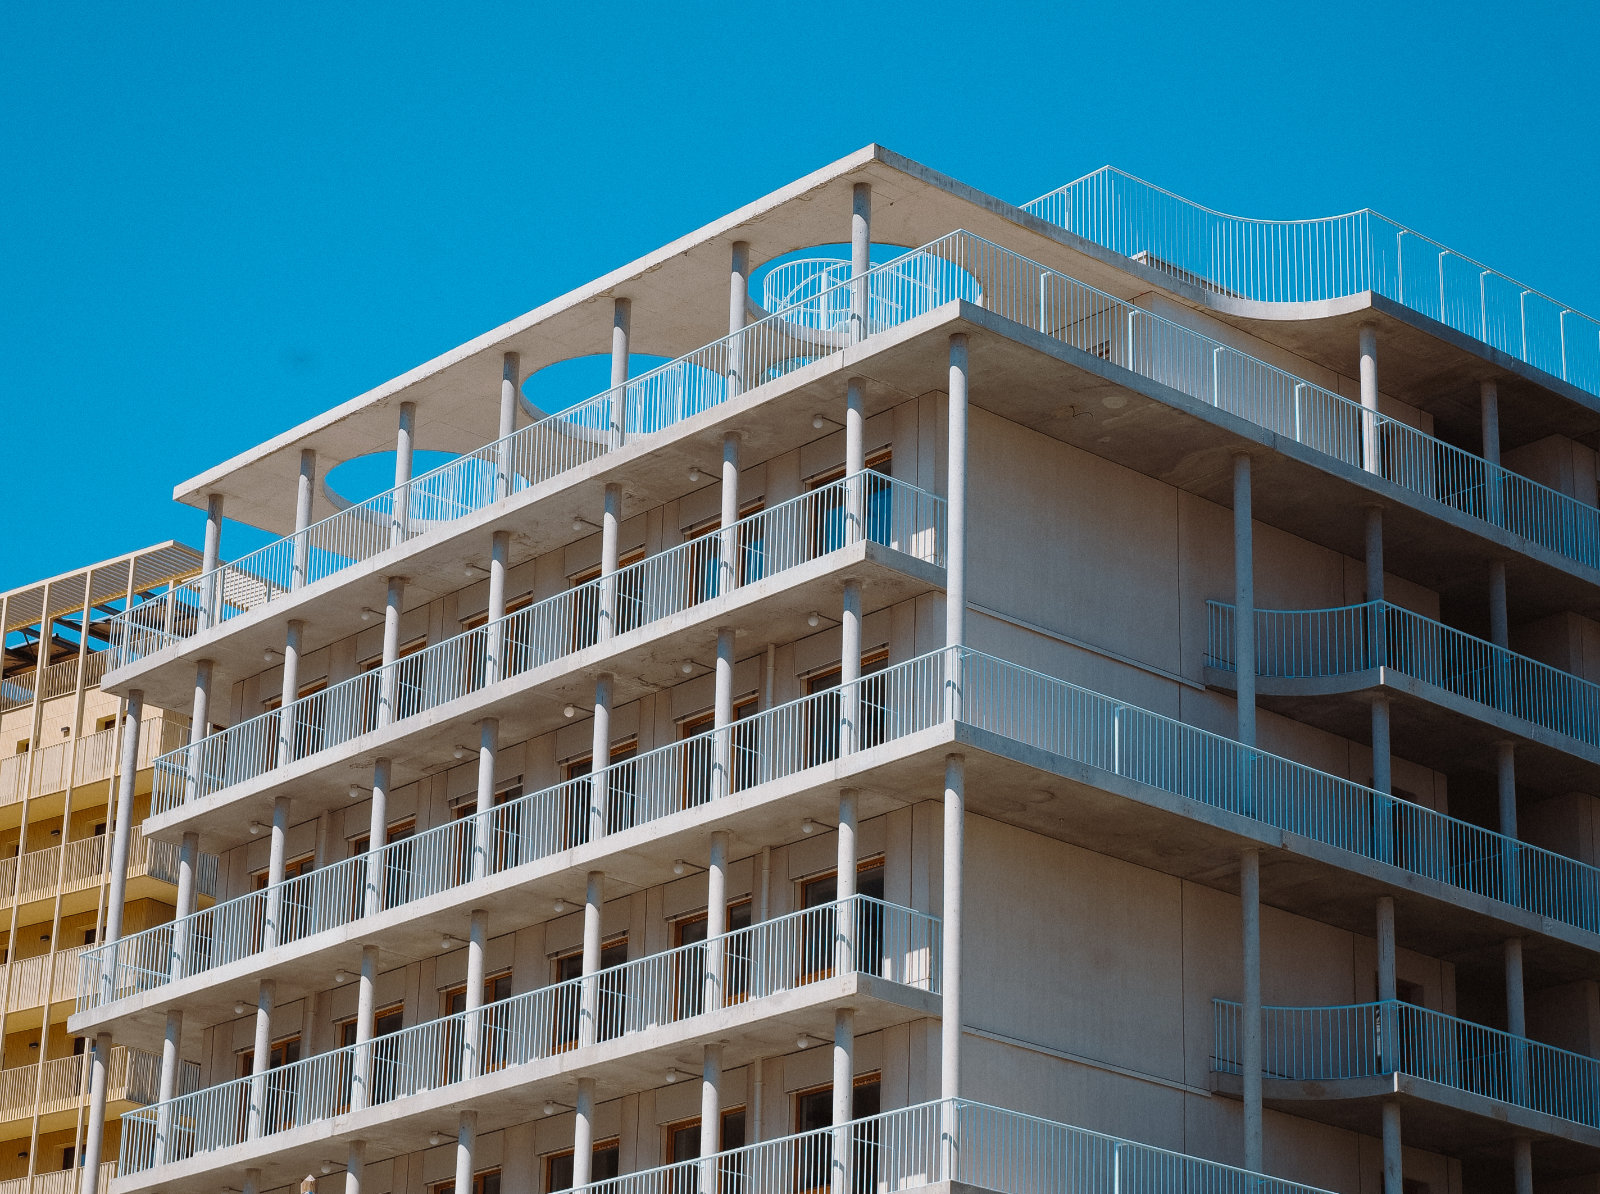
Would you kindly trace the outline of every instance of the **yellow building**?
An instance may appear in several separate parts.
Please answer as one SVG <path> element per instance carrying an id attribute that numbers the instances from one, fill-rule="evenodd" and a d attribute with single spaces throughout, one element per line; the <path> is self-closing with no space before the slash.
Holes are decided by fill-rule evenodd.
<path id="1" fill-rule="evenodd" d="M 201 556 L 184 545 L 168 542 L 0 594 L 5 649 L 0 677 L 0 947 L 0 1194 L 67 1194 L 75 1188 L 86 1128 L 89 1071 L 86 1041 L 67 1032 L 66 1022 L 77 997 L 81 953 L 103 938 L 114 829 L 110 816 L 124 752 L 123 701 L 98 687 L 107 662 L 108 622 L 119 610 L 197 572 Z M 135 812 L 128 856 L 124 925 L 145 928 L 171 919 L 174 907 L 178 851 L 166 843 L 144 841 L 139 827 L 148 809 L 153 759 L 187 741 L 188 716 L 146 707 L 132 762 L 137 768 Z M 108 1139 L 116 1134 L 121 1111 L 156 1099 L 160 1056 L 120 1047 L 112 1059 L 107 1090 Z M 207 899 L 215 892 L 215 861 L 202 859 L 196 884 Z"/>

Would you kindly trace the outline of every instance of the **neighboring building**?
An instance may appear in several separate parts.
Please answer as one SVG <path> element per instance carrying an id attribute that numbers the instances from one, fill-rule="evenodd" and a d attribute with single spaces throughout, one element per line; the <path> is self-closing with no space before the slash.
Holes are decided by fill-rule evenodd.
<path id="1" fill-rule="evenodd" d="M 1600 1189 L 1600 512 L 1596 508 L 1600 333 L 1592 321 L 1371 213 L 1288 226 L 1220 217 L 1108 170 L 1019 208 L 871 146 L 178 486 L 210 518 L 205 572 L 117 617 L 115 693 L 194 712 L 194 742 L 161 757 L 147 833 L 222 856 L 221 902 L 92 951 L 71 1030 L 117 1045 L 199 1063 L 200 1089 L 124 1115 L 121 1145 L 88 1135 L 89 1158 L 120 1156 L 116 1193 L 287 1189 L 538 1194 L 597 1183 L 609 1194 L 903 1190 L 948 1180 L 1009 1193 L 1328 1190 L 1397 1194 Z M 229 565 L 218 564 L 222 514 L 285 537 Z M 357 458 L 394 471 L 396 488 L 368 499 L 340 480 Z M 413 472 L 414 448 L 454 455 L 434 472 Z"/>
<path id="2" fill-rule="evenodd" d="M 188 719 L 146 706 L 132 757 L 121 752 L 131 740 L 120 722 L 124 703 L 98 686 L 108 660 L 108 624 L 117 613 L 197 573 L 200 554 L 171 541 L 0 595 L 4 648 L 0 677 L 0 935 L 4 960 L 0 973 L 0 1194 L 72 1194 L 87 1129 L 89 1067 L 83 1039 L 69 1033 L 66 1022 L 78 994 L 81 957 L 106 937 L 113 840 L 111 801 L 122 767 L 131 767 L 134 797 L 123 883 L 117 885 L 117 922 L 124 932 L 138 932 L 171 919 L 176 902 L 177 852 L 164 842 L 143 839 L 139 824 L 147 813 L 155 757 L 188 741 Z M 106 1139 L 117 1140 L 120 1113 L 156 1101 L 160 1054 L 120 1047 L 109 1058 Z M 214 889 L 214 859 L 199 889 L 208 904 Z"/>

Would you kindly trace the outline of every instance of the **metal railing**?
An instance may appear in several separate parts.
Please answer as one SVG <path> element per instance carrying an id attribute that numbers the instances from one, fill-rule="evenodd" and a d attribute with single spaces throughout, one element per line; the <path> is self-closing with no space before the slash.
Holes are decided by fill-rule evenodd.
<path id="1" fill-rule="evenodd" d="M 1600 322 L 1371 210 L 1320 219 L 1283 221 L 1249 219 L 1213 211 L 1116 169 L 1105 167 L 1022 206 L 1031 214 L 1184 281 L 1223 295 L 1261 302 L 1312 302 L 1373 291 L 1594 394 L 1600 392 Z"/>
<path id="2" fill-rule="evenodd" d="M 102 834 L 0 860 L 0 902 L 13 900 L 20 902 L 38 896 L 70 891 L 100 884 L 109 860 L 110 836 Z M 129 876 L 145 875 L 166 882 L 177 883 L 179 848 L 170 843 L 145 838 L 141 825 L 132 827 L 127 867 Z M 204 854 L 199 857 L 196 875 L 199 894 L 215 896 L 218 871 L 217 856 Z"/>
<path id="3" fill-rule="evenodd" d="M 1600 1060 L 1399 1001 L 1383 1001 L 1357 1005 L 1306 1008 L 1269 1006 L 1262 1009 L 1263 1069 L 1265 1077 L 1306 1081 L 1327 1081 L 1401 1073 L 1433 1083 L 1595 1127 L 1600 1127 Z M 1238 1003 L 1214 999 L 1214 1070 L 1241 1073 L 1241 1012 Z"/>
<path id="4" fill-rule="evenodd" d="M 77 689 L 79 661 L 76 656 L 46 666 L 8 675 L 0 685 L 0 714 L 32 704 L 37 688 L 41 700 L 49 700 L 72 694 Z M 96 686 L 106 670 L 111 656 L 107 651 L 86 652 L 83 662 L 83 687 L 90 688 Z"/>
<path id="5" fill-rule="evenodd" d="M 121 1166 L 124 1174 L 297 1128 L 355 1110 L 443 1088 L 602 1041 L 613 1040 L 820 982 L 846 971 L 871 974 L 914 988 L 938 992 L 940 923 L 935 917 L 862 896 L 799 912 L 424 1023 L 271 1070 L 264 1078 L 247 1076 L 123 1116 Z"/>
<path id="6" fill-rule="evenodd" d="M 9 962 L 0 971 L 0 992 L 7 1008 L 13 1011 L 42 1005 L 46 1003 L 75 998 L 79 988 L 81 961 L 84 952 L 92 947 L 85 945 L 59 950 L 54 955 L 46 954 Z"/>
<path id="7" fill-rule="evenodd" d="M 89 1054 L 67 1056 L 16 1068 L 0 1070 L 0 1120 L 11 1120 L 73 1108 L 88 1098 L 91 1061 Z M 157 1055 L 116 1045 L 110 1053 L 107 1088 L 108 1100 L 150 1104 L 157 1098 L 161 1057 Z M 181 1079 L 190 1091 L 198 1083 L 199 1066 L 185 1062 Z"/>
<path id="8" fill-rule="evenodd" d="M 75 1167 L 37 1173 L 32 1176 L 0 1180 L 0 1194 L 76 1194 L 82 1169 Z M 117 1167 L 115 1162 L 103 1162 L 99 1170 L 99 1189 L 106 1190 L 116 1175 Z"/>
<path id="9" fill-rule="evenodd" d="M 1287 679 L 1328 678 L 1387 667 L 1435 687 L 1592 746 L 1600 746 L 1600 686 L 1390 603 L 1372 602 L 1336 608 L 1311 610 L 1257 610 L 1255 626 L 1257 675 Z M 1234 670 L 1234 606 L 1208 600 L 1207 666 Z"/>
<path id="10" fill-rule="evenodd" d="M 759 580 L 775 576 L 864 539 L 943 566 L 945 501 L 901 481 L 867 470 L 740 520 L 728 531 L 713 531 L 410 655 L 173 750 L 156 759 L 152 810 L 163 813 L 462 697 L 569 656 L 602 640 L 643 628 Z"/>
<path id="11" fill-rule="evenodd" d="M 30 752 L 0 757 L 0 806 L 18 803 L 25 798 L 64 790 L 69 784 L 74 787 L 109 779 L 118 767 L 116 727 L 112 727 L 71 740 L 53 743 Z M 140 769 L 151 766 L 156 758 L 178 747 L 187 739 L 189 720 L 169 713 L 145 719 L 141 724 L 138 765 Z"/>

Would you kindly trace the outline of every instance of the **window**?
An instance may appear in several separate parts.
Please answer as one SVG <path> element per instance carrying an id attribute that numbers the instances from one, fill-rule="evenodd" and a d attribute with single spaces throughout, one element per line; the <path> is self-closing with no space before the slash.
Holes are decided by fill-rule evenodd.
<path id="1" fill-rule="evenodd" d="M 573 1151 L 570 1149 L 545 1155 L 545 1194 L 568 1190 L 572 1187 L 573 1169 Z M 615 1138 L 593 1144 L 591 1158 L 591 1181 L 596 1183 L 616 1178 L 619 1174 L 619 1141 Z"/>
<path id="2" fill-rule="evenodd" d="M 487 1008 L 481 1013 L 479 1030 L 481 1072 L 497 1069 L 504 1065 L 504 1050 L 501 1042 L 506 1023 L 505 1008 Z M 511 973 L 507 971 L 484 979 L 483 1004 L 490 1005 L 509 998 L 511 994 Z M 459 1031 L 450 1033 L 447 1042 L 447 1070 L 451 1081 L 458 1080 L 462 1075 L 463 1039 Z M 457 1015 L 466 1010 L 466 985 L 462 984 L 441 993 L 441 1015 L 445 1017 Z"/>
<path id="3" fill-rule="evenodd" d="M 688 748 L 683 755 L 680 800 L 683 808 L 699 806 L 711 799 L 713 792 L 715 749 L 714 740 L 706 733 L 714 727 L 714 710 L 707 710 L 684 719 L 679 724 L 679 741 L 706 734 L 705 738 Z M 731 737 L 732 791 L 740 791 L 756 783 L 759 758 L 754 727 L 737 725 L 757 713 L 757 700 L 754 694 L 735 700 L 733 714 L 735 724 Z"/>
<path id="4" fill-rule="evenodd" d="M 500 1194 L 501 1186 L 501 1169 L 496 1168 L 475 1173 L 472 1183 L 473 1194 Z M 454 1194 L 455 1184 L 453 1179 L 433 1184 L 429 1188 L 431 1194 Z"/>
<path id="5" fill-rule="evenodd" d="M 841 668 L 837 665 L 807 677 L 805 687 L 807 696 L 823 694 L 806 705 L 805 766 L 815 766 L 838 758 L 842 707 L 838 690 L 841 680 Z M 880 744 L 887 737 L 886 697 L 882 682 L 869 679 L 888 667 L 888 653 L 886 647 L 863 653 L 860 668 L 862 680 L 858 688 L 858 750 Z"/>
<path id="6" fill-rule="evenodd" d="M 675 1019 L 699 1014 L 703 1009 L 706 959 L 704 950 L 688 950 L 679 956 L 674 1003 Z M 750 944 L 746 936 L 725 943 L 723 968 L 725 1003 L 741 1002 L 749 996 Z M 674 945 L 678 947 L 697 945 L 707 940 L 707 913 L 702 912 L 674 921 Z M 748 897 L 727 903 L 727 933 L 750 927 L 753 905 Z"/>
<path id="7" fill-rule="evenodd" d="M 425 691 L 422 683 L 423 669 L 419 661 L 406 662 L 427 647 L 427 637 L 423 636 L 402 645 L 397 652 L 394 681 L 394 706 L 390 720 L 396 721 L 412 715 L 425 707 Z M 383 685 L 380 670 L 384 661 L 380 655 L 361 662 L 360 671 L 366 677 L 365 706 L 366 728 L 371 729 L 377 725 Z"/>
<path id="8" fill-rule="evenodd" d="M 809 559 L 841 548 L 849 540 L 847 487 L 834 484 L 846 478 L 845 469 L 841 467 L 810 478 L 806 483 L 807 492 L 819 493 L 813 508 Z M 887 482 L 878 478 L 867 478 L 862 492 L 865 537 L 877 542 L 888 543 L 891 524 L 892 489 Z M 885 448 L 866 456 L 865 468 L 887 478 L 892 466 L 892 450 Z"/>
<path id="9" fill-rule="evenodd" d="M 298 691 L 296 701 L 289 714 L 293 720 L 292 733 L 292 759 L 303 758 L 322 749 L 327 709 L 326 701 L 302 703 L 305 699 L 328 688 L 326 677 L 304 685 Z M 270 714 L 282 708 L 282 693 L 263 701 L 263 709 Z"/>
<path id="10" fill-rule="evenodd" d="M 637 755 L 637 740 L 628 740 L 611 746 L 606 776 L 604 798 L 605 831 L 609 834 L 632 826 L 640 822 L 637 770 L 630 762 Z M 594 798 L 594 787 L 588 784 L 569 784 L 565 801 L 565 845 L 569 847 L 588 841 L 591 802 Z M 569 759 L 563 766 L 563 777 L 567 782 L 592 775 L 592 754 Z"/>
<path id="11" fill-rule="evenodd" d="M 719 591 L 721 555 L 719 534 L 721 529 L 720 517 L 697 525 L 684 531 L 685 543 L 691 544 L 686 553 L 685 584 L 680 606 L 688 607 L 717 596 Z M 760 579 L 765 573 L 764 524 L 739 525 L 735 531 L 736 584 L 741 585 Z M 764 508 L 764 502 L 759 498 L 740 506 L 738 517 L 741 523 Z"/>
<path id="12" fill-rule="evenodd" d="M 531 619 L 512 617 L 533 604 L 533 594 L 527 593 L 506 602 L 505 617 L 502 623 L 501 677 L 520 674 L 542 661 L 534 658 Z M 466 662 L 465 691 L 476 687 L 475 679 L 481 683 L 486 676 L 486 667 L 488 636 L 479 636 L 483 639 L 468 655 Z M 488 625 L 487 610 L 461 621 L 461 630 L 464 635 Z"/>
<path id="13" fill-rule="evenodd" d="M 519 806 L 504 812 L 493 812 L 479 824 L 477 832 L 484 836 L 483 848 L 487 851 L 484 863 L 486 873 L 493 874 L 512 866 L 518 861 L 524 809 Z M 463 832 L 459 836 L 455 873 L 458 885 L 470 878 L 475 841 L 471 832 Z M 520 779 L 495 789 L 492 799 L 492 808 L 497 810 L 519 798 L 523 794 Z M 461 821 L 474 816 L 477 811 L 476 793 L 454 804 L 451 811 L 453 820 Z"/>
<path id="14" fill-rule="evenodd" d="M 700 1158 L 700 1117 L 667 1125 L 665 1129 L 665 1153 L 668 1166 Z M 720 1115 L 722 1153 L 744 1148 L 746 1139 L 746 1109 L 741 1106 L 724 1110 Z M 737 1167 L 742 1158 L 729 1158 L 719 1165 L 718 1183 L 721 1194 L 731 1194 L 743 1188 L 742 1176 Z M 699 1190 L 696 1180 L 685 1180 L 683 1194 Z"/>
<path id="15" fill-rule="evenodd" d="M 598 642 L 601 568 L 593 567 L 570 578 L 572 628 L 570 650 L 577 651 Z M 645 558 L 644 549 L 637 549 L 619 557 L 618 565 L 615 634 L 620 634 L 641 624 L 643 568 L 624 574 L 624 570 Z"/>
<path id="16" fill-rule="evenodd" d="M 805 918 L 801 948 L 802 981 L 816 981 L 831 974 L 834 966 L 834 944 L 837 938 L 836 912 L 830 911 Z M 855 938 L 856 969 L 876 974 L 883 949 L 883 921 L 881 908 L 873 904 L 865 904 L 856 910 Z M 821 909 L 836 902 L 838 895 L 837 872 L 831 871 L 801 883 L 801 909 Z M 857 873 L 857 893 L 881 901 L 884 895 L 884 859 L 880 856 L 860 862 Z"/>
<path id="17" fill-rule="evenodd" d="M 97 732 L 101 732 L 111 730 L 115 728 L 117 719 L 115 715 L 108 715 L 96 719 L 95 728 Z"/>
<path id="18" fill-rule="evenodd" d="M 400 1031 L 403 1026 L 403 1004 L 395 1004 L 380 1009 L 375 1013 L 371 1063 L 371 1104 L 376 1104 L 389 1101 L 404 1092 L 400 1086 L 403 1070 L 399 1053 L 394 1042 L 384 1040 Z M 352 1057 L 348 1053 L 341 1079 L 343 1107 L 348 1109 L 355 1071 Z M 357 1019 L 349 1018 L 338 1023 L 340 1045 L 342 1049 L 355 1045 L 357 1036 Z"/>
<path id="19" fill-rule="evenodd" d="M 31 739 L 21 739 L 16 742 L 14 753 L 20 755 L 28 753 L 31 748 Z"/>
<path id="20" fill-rule="evenodd" d="M 291 1068 L 283 1073 L 273 1073 L 294 1065 L 301 1058 L 301 1037 L 297 1034 L 273 1043 L 270 1047 L 264 1106 L 262 1110 L 262 1124 L 264 1133 L 281 1131 L 293 1125 L 293 1118 L 297 1104 L 300 1075 L 298 1068 Z M 253 1075 L 255 1052 L 252 1047 L 238 1054 L 240 1077 Z M 249 1106 L 240 1107 L 241 1129 L 245 1127 L 244 1117 L 249 1115 Z"/>
<path id="21" fill-rule="evenodd" d="M 856 1126 L 852 1143 L 852 1185 L 854 1194 L 870 1194 L 877 1186 L 876 1152 L 877 1124 L 869 1123 Z M 795 1133 L 802 1133 L 830 1127 L 832 1123 L 832 1086 L 826 1085 L 799 1092 L 795 1096 Z M 827 1150 L 802 1150 L 796 1161 L 795 1190 L 821 1193 L 829 1188 L 830 1165 Z M 855 1120 L 877 1116 L 881 1108 L 881 1074 L 871 1073 L 856 1077 L 853 1084 L 851 1117 Z"/>
<path id="22" fill-rule="evenodd" d="M 582 977 L 582 951 L 578 950 L 554 958 L 554 983 L 566 985 L 558 992 L 552 1021 L 553 1033 L 552 1050 L 558 1052 L 575 1048 L 579 1042 L 582 998 L 581 985 L 577 980 Z M 622 1035 L 626 1005 L 626 974 L 602 973 L 598 979 L 596 1040 L 603 1041 Z M 601 972 L 613 971 L 627 962 L 627 939 L 625 935 L 603 944 L 598 966 Z"/>
<path id="23" fill-rule="evenodd" d="M 298 940 L 309 932 L 313 919 L 311 895 L 307 885 L 297 885 L 283 891 L 282 924 L 278 933 L 279 943 Z M 285 863 L 285 881 L 311 873 L 314 868 L 314 856 L 307 855 Z M 267 908 L 266 900 L 257 904 L 257 921 L 254 930 L 258 946 L 263 938 Z M 253 890 L 264 891 L 268 885 L 269 871 L 263 870 L 253 874 Z"/>
<path id="24" fill-rule="evenodd" d="M 410 901 L 415 849 L 409 842 L 415 831 L 415 818 L 408 818 L 392 824 L 386 829 L 384 849 L 381 854 L 383 874 L 379 906 L 386 908 L 398 906 Z M 352 908 L 358 912 L 364 905 L 368 878 L 366 868 L 352 868 Z M 363 834 L 350 840 L 350 852 L 353 857 L 369 852 L 370 836 Z"/>

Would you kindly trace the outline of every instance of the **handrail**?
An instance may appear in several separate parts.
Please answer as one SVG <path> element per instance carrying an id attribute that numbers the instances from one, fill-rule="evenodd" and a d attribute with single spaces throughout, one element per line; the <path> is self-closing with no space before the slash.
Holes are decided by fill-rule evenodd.
<path id="1" fill-rule="evenodd" d="M 580 845 L 831 763 L 841 755 L 880 746 L 956 721 L 1203 805 L 1222 810 L 1589 932 L 1600 932 L 1600 869 L 967 647 L 934 651 L 864 677 L 851 686 L 820 692 L 626 760 L 316 871 L 94 949 L 84 958 L 78 1008 L 86 1011 L 261 952 L 266 944 L 301 940 L 431 895 L 459 889 Z"/>
<path id="2" fill-rule="evenodd" d="M 1372 602 L 1334 608 L 1302 610 L 1256 610 L 1256 675 L 1288 679 L 1336 677 L 1386 667 L 1438 688 L 1586 744 L 1600 747 L 1600 685 L 1390 603 Z M 1220 670 L 1234 670 L 1234 606 L 1209 600 L 1207 664 Z"/>
<path id="3" fill-rule="evenodd" d="M 865 540 L 943 566 L 945 501 L 910 484 L 867 470 L 741 519 L 731 529 L 700 536 L 397 660 L 168 752 L 156 760 L 152 812 L 164 813 L 367 734 L 572 655 L 602 639 L 628 633 Z"/>
<path id="4" fill-rule="evenodd" d="M 1401 1073 L 1451 1088 L 1594 1127 L 1600 1127 L 1600 1060 L 1397 1000 L 1326 1007 L 1266 1007 L 1262 1008 L 1263 1072 L 1269 1078 L 1319 1082 Z M 1213 1070 L 1241 1073 L 1241 1012 L 1239 1003 L 1215 999 Z"/>
<path id="5" fill-rule="evenodd" d="M 78 786 L 110 778 L 121 761 L 117 757 L 118 732 L 116 726 L 74 739 L 52 743 L 29 752 L 0 757 L 0 806 L 17 803 L 29 796 L 37 796 L 63 790 L 69 785 L 68 769 L 71 768 L 70 785 Z M 144 720 L 140 727 L 139 770 L 151 766 L 155 758 L 174 749 L 187 738 L 189 719 L 174 714 L 164 713 Z"/>
<path id="6" fill-rule="evenodd" d="M 847 971 L 878 976 L 898 984 L 938 993 L 940 922 L 936 917 L 859 895 L 625 963 L 409 1027 L 370 1043 L 346 1046 L 271 1070 L 266 1076 L 234 1079 L 124 1116 L 121 1162 L 125 1174 L 324 1120 L 344 1113 L 473 1080 L 480 1075 L 534 1062 L 577 1048 L 625 1037 L 825 981 Z"/>
<path id="7" fill-rule="evenodd" d="M 1600 321 L 1370 209 L 1319 219 L 1279 221 L 1239 217 L 1207 208 L 1109 165 L 1022 205 L 1026 211 L 1117 253 L 1224 296 L 1262 302 L 1315 302 L 1373 291 L 1592 393 L 1600 393 Z"/>

